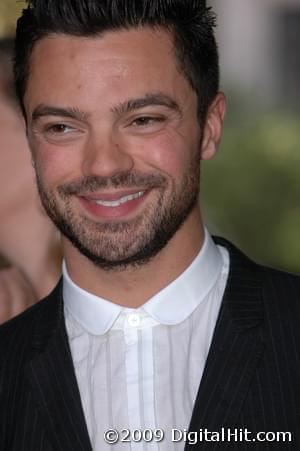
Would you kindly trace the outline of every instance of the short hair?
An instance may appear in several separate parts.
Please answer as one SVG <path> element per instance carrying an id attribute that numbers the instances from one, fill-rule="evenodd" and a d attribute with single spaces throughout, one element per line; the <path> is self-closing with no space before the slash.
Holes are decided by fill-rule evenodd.
<path id="1" fill-rule="evenodd" d="M 86 37 L 93 37 L 107 31 L 136 28 L 145 26 L 165 28 L 173 34 L 175 53 L 180 69 L 185 76 L 196 93 L 198 98 L 198 115 L 200 122 L 205 118 L 209 107 L 219 89 L 219 56 L 214 31 L 216 23 L 216 18 L 211 8 L 206 6 L 206 0 L 27 0 L 28 6 L 19 19 L 17 25 L 15 47 L 15 63 L 14 68 L 16 92 L 24 113 L 23 100 L 30 69 L 30 58 L 34 45 L 40 40 L 50 34 L 63 34 Z"/>

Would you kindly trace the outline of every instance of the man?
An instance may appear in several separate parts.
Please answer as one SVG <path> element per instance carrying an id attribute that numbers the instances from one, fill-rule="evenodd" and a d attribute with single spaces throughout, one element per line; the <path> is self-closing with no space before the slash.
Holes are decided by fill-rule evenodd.
<path id="1" fill-rule="evenodd" d="M 1 196 L 0 205 L 1 218 L 0 225 L 0 324 L 26 309 L 35 302 L 48 294 L 57 283 L 60 273 L 60 253 L 59 236 L 53 225 L 41 207 L 34 181 L 34 172 L 32 166 L 22 122 L 22 116 L 16 100 L 13 79 L 12 63 L 13 49 L 13 39 L 0 39 L 0 131 L 1 135 L 0 156 L 0 189 L 5 195 Z"/>
<path id="2" fill-rule="evenodd" d="M 17 92 L 22 106 L 40 194 L 44 207 L 63 235 L 64 270 L 63 279 L 51 295 L 1 329 L 1 450 L 106 450 L 119 440 L 114 448 L 122 450 L 155 450 L 228 449 L 232 450 L 299 449 L 299 311 L 300 283 L 298 278 L 261 267 L 253 263 L 225 240 L 212 239 L 204 228 L 198 203 L 199 162 L 213 157 L 218 150 L 225 110 L 225 97 L 218 89 L 219 76 L 217 49 L 213 32 L 214 16 L 203 0 L 177 0 L 62 1 L 34 0 L 18 22 L 15 71 Z"/>

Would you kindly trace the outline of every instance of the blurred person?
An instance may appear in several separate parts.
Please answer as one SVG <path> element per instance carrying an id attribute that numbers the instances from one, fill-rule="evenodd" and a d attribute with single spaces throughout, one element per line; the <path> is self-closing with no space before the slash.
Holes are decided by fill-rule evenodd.
<path id="1" fill-rule="evenodd" d="M 43 210 L 38 197 L 31 160 L 21 113 L 16 98 L 13 82 L 12 62 L 13 48 L 13 39 L 0 39 L 0 132 L 1 136 L 0 147 L 0 187 L 2 194 L 0 201 L 0 212 L 1 216 L 0 229 L 0 323 L 19 313 L 36 301 L 49 293 L 57 282 L 60 273 L 59 238 L 57 232 Z"/>
<path id="2" fill-rule="evenodd" d="M 219 148 L 226 106 L 225 96 L 219 89 L 218 51 L 214 35 L 215 17 L 203 0 L 59 0 L 32 0 L 17 25 L 15 79 L 19 99 L 24 116 L 41 199 L 46 211 L 63 235 L 63 278 L 48 297 L 0 328 L 0 448 L 7 451 L 44 450 L 82 451 L 111 449 L 112 443 L 119 450 L 263 450 L 267 444 L 255 438 L 257 434 L 289 432 L 281 450 L 299 449 L 299 351 L 300 281 L 298 277 L 261 266 L 253 262 L 226 240 L 212 237 L 205 228 L 198 199 L 201 161 L 213 158 Z"/>

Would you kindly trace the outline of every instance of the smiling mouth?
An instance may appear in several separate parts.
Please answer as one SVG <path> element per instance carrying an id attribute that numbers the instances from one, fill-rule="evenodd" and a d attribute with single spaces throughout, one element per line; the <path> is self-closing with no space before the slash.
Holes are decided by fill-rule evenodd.
<path id="1" fill-rule="evenodd" d="M 149 189 L 143 189 L 139 191 L 130 190 L 115 192 L 102 192 L 90 194 L 82 195 L 78 196 L 85 205 L 90 207 L 93 211 L 99 213 L 101 212 L 109 215 L 109 210 L 114 216 L 119 212 L 123 212 L 131 210 L 134 207 L 138 206 L 140 203 L 146 196 L 149 192 Z"/>
<path id="2" fill-rule="evenodd" d="M 113 200 L 93 199 L 88 199 L 89 201 L 101 206 L 114 208 L 112 207 L 117 207 L 128 202 L 135 200 L 141 197 L 145 194 L 145 191 L 139 191 L 139 192 L 132 194 L 123 196 L 117 199 Z"/>

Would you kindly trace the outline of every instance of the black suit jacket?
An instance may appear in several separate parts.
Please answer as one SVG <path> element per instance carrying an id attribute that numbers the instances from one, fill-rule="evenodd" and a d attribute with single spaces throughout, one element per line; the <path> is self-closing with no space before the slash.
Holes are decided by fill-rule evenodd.
<path id="1" fill-rule="evenodd" d="M 293 434 L 293 441 L 284 443 L 238 442 L 204 442 L 193 445 L 186 444 L 185 450 L 296 450 L 300 451 L 300 278 L 262 267 L 252 262 L 225 240 L 217 239 L 217 242 L 228 248 L 231 261 L 229 277 L 209 354 L 191 420 L 190 431 L 219 431 L 223 428 L 247 428 L 251 433 L 289 431 Z M 0 328 L 0 451 L 88 451 L 92 449 L 90 444 L 66 333 L 63 311 L 62 286 L 61 282 L 48 297 Z"/>

